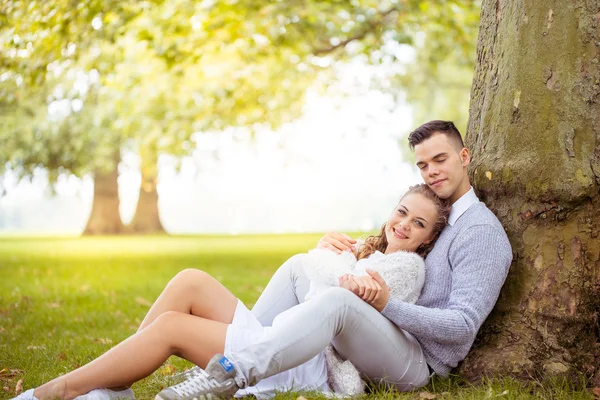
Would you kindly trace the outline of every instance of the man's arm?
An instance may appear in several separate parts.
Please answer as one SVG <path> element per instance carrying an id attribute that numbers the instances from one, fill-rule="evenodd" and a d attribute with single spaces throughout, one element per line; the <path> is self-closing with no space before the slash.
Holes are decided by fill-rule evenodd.
<path id="1" fill-rule="evenodd" d="M 322 249 L 327 249 L 335 252 L 339 254 L 343 251 L 350 251 L 355 253 L 355 249 L 354 245 L 358 242 L 347 235 L 342 233 L 332 232 L 327 232 L 318 242 L 316 247 Z"/>
<path id="2" fill-rule="evenodd" d="M 480 327 L 495 305 L 512 260 L 512 253 L 506 235 L 490 225 L 477 225 L 469 228 L 455 239 L 449 254 L 452 270 L 452 286 L 447 306 L 443 308 L 431 308 L 410 304 L 391 298 L 381 313 L 399 327 L 413 334 L 442 343 L 471 343 Z"/>

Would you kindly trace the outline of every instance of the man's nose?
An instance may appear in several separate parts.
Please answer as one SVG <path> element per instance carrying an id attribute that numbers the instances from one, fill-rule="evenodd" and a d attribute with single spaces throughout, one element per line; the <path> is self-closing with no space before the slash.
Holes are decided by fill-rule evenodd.
<path id="1" fill-rule="evenodd" d="M 434 176 L 439 174 L 439 169 L 435 167 L 431 166 L 433 167 L 429 167 L 428 172 L 430 176 Z"/>

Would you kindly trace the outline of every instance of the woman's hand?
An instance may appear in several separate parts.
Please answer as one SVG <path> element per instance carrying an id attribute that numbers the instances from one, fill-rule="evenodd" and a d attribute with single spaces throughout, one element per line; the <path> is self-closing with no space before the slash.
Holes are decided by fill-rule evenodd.
<path id="1" fill-rule="evenodd" d="M 389 300 L 390 296 L 390 289 L 386 283 L 377 271 L 367 268 L 366 271 L 374 281 L 376 281 L 380 285 L 382 289 L 378 296 L 370 303 L 372 306 L 380 312 L 382 312 Z"/>
<path id="2" fill-rule="evenodd" d="M 316 247 L 320 249 L 328 249 L 335 252 L 339 254 L 343 251 L 351 251 L 355 253 L 355 248 L 356 240 L 347 235 L 342 233 L 332 232 L 327 232 L 318 242 Z"/>
<path id="3" fill-rule="evenodd" d="M 340 286 L 349 290 L 381 312 L 389 299 L 389 288 L 383 279 L 374 270 L 373 272 L 379 277 L 380 281 L 370 274 L 369 276 L 355 276 L 346 274 L 340 277 Z"/>

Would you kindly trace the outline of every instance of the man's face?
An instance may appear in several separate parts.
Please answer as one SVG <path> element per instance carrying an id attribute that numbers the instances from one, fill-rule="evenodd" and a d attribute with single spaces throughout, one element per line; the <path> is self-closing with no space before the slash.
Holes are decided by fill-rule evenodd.
<path id="1" fill-rule="evenodd" d="M 424 182 L 441 198 L 448 199 L 453 203 L 470 189 L 470 185 L 466 168 L 470 161 L 469 151 L 465 148 L 459 149 L 457 144 L 453 143 L 446 135 L 440 134 L 434 134 L 430 138 L 415 146 L 415 152 L 417 164 Z"/>

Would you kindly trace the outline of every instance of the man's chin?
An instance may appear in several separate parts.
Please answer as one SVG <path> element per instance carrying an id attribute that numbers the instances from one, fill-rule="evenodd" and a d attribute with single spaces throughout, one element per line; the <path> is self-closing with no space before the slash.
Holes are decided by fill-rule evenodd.
<path id="1" fill-rule="evenodd" d="M 439 198 L 444 199 L 448 199 L 451 195 L 451 193 L 448 193 L 448 190 L 444 190 L 443 188 L 439 187 L 435 187 L 429 186 L 432 190 Z"/>

